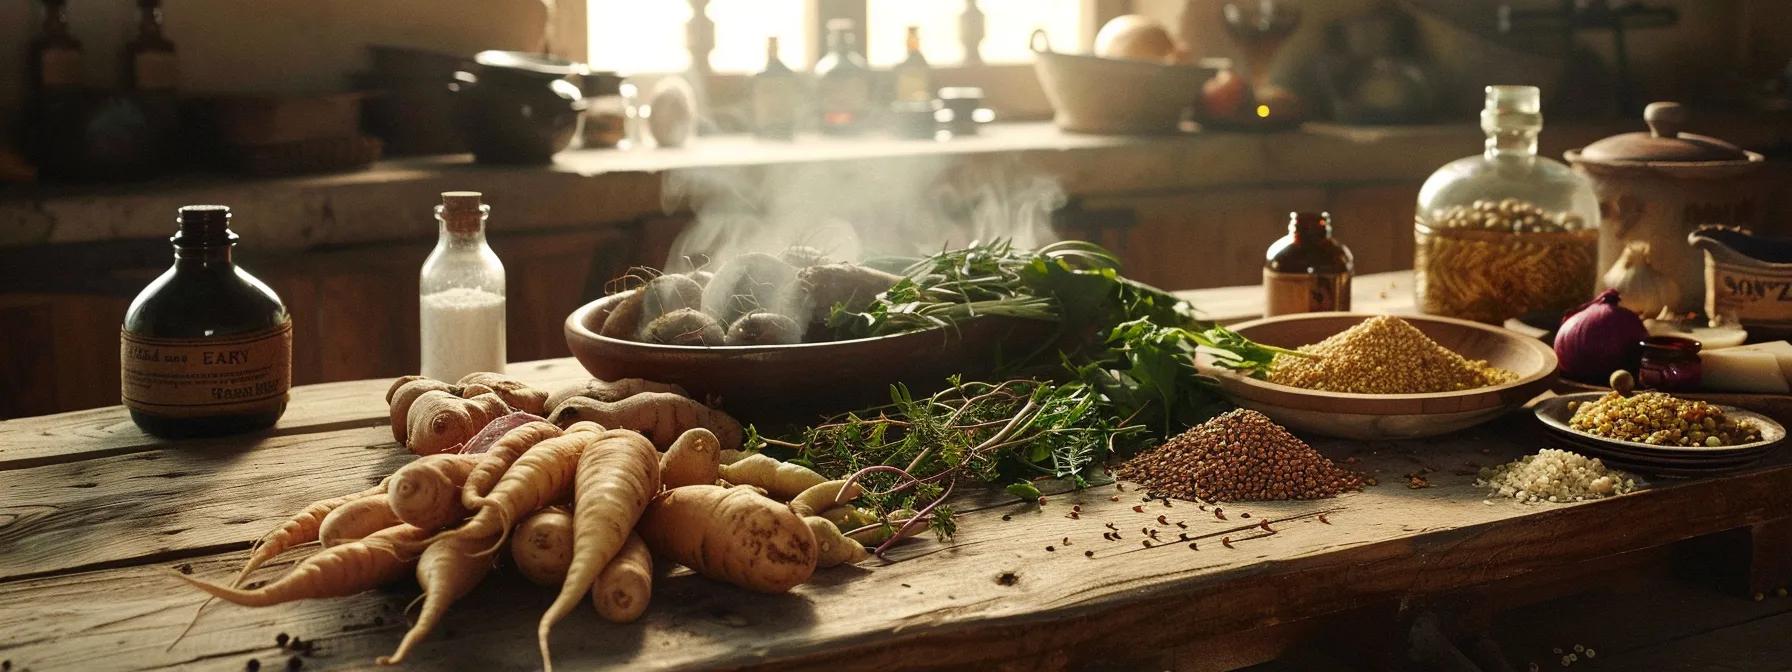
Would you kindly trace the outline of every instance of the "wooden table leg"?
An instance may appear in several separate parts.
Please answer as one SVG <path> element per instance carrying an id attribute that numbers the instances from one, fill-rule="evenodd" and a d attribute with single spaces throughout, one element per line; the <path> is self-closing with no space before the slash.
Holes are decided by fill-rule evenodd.
<path id="1" fill-rule="evenodd" d="M 1746 572 L 1747 588 L 1751 596 L 1769 595 L 1792 584 L 1792 519 L 1780 519 L 1752 525 L 1748 528 L 1749 546 L 1749 562 Z"/>

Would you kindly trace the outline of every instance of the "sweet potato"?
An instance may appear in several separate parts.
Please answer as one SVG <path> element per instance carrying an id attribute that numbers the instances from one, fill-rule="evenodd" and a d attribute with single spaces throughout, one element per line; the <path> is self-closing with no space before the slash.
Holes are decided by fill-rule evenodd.
<path id="1" fill-rule="evenodd" d="M 680 396 L 691 396 L 679 385 L 656 382 L 638 378 L 628 378 L 615 381 L 606 381 L 591 379 L 559 388 L 549 395 L 545 404 L 549 413 L 568 399 L 575 397 L 583 397 L 606 402 L 616 402 L 642 392 L 656 392 L 676 394 Z"/>
<path id="2" fill-rule="evenodd" d="M 427 547 L 420 556 L 415 572 L 417 581 L 422 590 L 422 604 L 415 622 L 391 655 L 377 658 L 376 663 L 382 665 L 401 663 L 413 647 L 431 632 L 452 603 L 472 590 L 492 569 L 491 559 L 478 556 L 477 551 L 491 544 L 493 540 L 468 537 L 447 539 Z"/>
<path id="3" fill-rule="evenodd" d="M 622 548 L 598 576 L 592 587 L 591 600 L 600 617 L 615 623 L 632 623 L 644 612 L 650 600 L 652 580 L 652 556 L 645 543 L 638 535 L 631 532 Z"/>
<path id="4" fill-rule="evenodd" d="M 719 441 L 711 431 L 701 428 L 693 428 L 680 435 L 660 458 L 661 483 L 666 487 L 678 487 L 686 485 L 714 484 L 719 476 L 719 464 L 718 459 Z"/>
<path id="5" fill-rule="evenodd" d="M 765 489 L 774 500 L 789 501 L 809 488 L 823 483 L 828 479 L 801 465 L 779 461 L 763 454 L 753 454 L 731 464 L 720 465 L 720 477 L 732 483 L 757 486 Z"/>
<path id="6" fill-rule="evenodd" d="M 467 476 L 462 486 L 461 495 L 462 506 L 470 510 L 476 510 L 483 505 L 485 496 L 514 462 L 529 449 L 543 441 L 564 434 L 560 428 L 546 422 L 530 422 L 506 433 L 487 451 L 479 456 L 477 463 Z"/>
<path id="7" fill-rule="evenodd" d="M 551 506 L 534 512 L 517 525 L 510 545 L 512 557 L 519 572 L 530 582 L 546 587 L 560 586 L 564 581 L 573 554 L 573 532 L 572 517 L 565 507 Z"/>
<path id="8" fill-rule="evenodd" d="M 407 418 L 407 437 L 404 445 L 414 454 L 424 455 L 455 451 L 496 418 L 509 414 L 511 410 L 500 397 L 493 393 L 481 394 L 464 400 L 445 391 L 434 390 L 421 394 L 411 406 Z"/>
<path id="9" fill-rule="evenodd" d="M 401 577 L 410 563 L 380 544 L 384 542 L 403 545 L 416 543 L 427 537 L 428 531 L 405 525 L 399 525 L 378 532 L 365 538 L 324 549 L 302 560 L 289 572 L 273 582 L 252 590 L 239 589 L 211 583 L 182 574 L 174 574 L 193 586 L 218 598 L 243 606 L 266 606 L 295 600 L 353 595 L 379 586 Z"/>
<path id="10" fill-rule="evenodd" d="M 805 521 L 787 506 L 745 489 L 700 485 L 669 489 L 652 500 L 635 529 L 655 555 L 682 564 L 702 575 L 751 590 L 768 593 L 782 593 L 810 578 L 818 559 L 818 546 Z"/>
<path id="11" fill-rule="evenodd" d="M 870 557 L 863 545 L 844 536 L 839 528 L 827 520 L 816 516 L 806 516 L 804 520 L 814 537 L 818 547 L 818 555 L 817 566 L 822 568 L 845 564 L 856 563 Z"/>
<path id="12" fill-rule="evenodd" d="M 475 372 L 462 377 L 457 384 L 464 386 L 480 385 L 490 389 L 514 410 L 540 416 L 548 413 L 545 404 L 548 395 L 546 391 L 534 388 L 519 380 L 500 373 L 486 372 Z"/>
<path id="13" fill-rule="evenodd" d="M 545 667 L 551 670 L 548 641 L 550 631 L 590 590 L 597 577 L 623 547 L 648 503 L 660 490 L 658 454 L 651 443 L 634 431 L 613 429 L 605 432 L 579 456 L 573 510 L 573 557 L 559 594 L 538 623 L 538 640 Z"/>
<path id="14" fill-rule="evenodd" d="M 656 447 L 667 447 L 687 429 L 701 427 L 714 433 L 723 448 L 739 448 L 744 433 L 740 423 L 725 413 L 708 407 L 697 401 L 674 394 L 649 392 L 638 394 L 618 402 L 605 402 L 575 397 L 561 404 L 549 417 L 549 421 L 563 428 L 579 421 L 590 421 L 611 429 L 628 429 L 643 433 Z"/>
<path id="15" fill-rule="evenodd" d="M 394 515 L 402 522 L 433 531 L 456 523 L 471 515 L 471 511 L 461 503 L 461 489 L 468 476 L 478 464 L 479 455 L 439 454 L 421 457 L 399 468 L 390 476 L 386 498 Z"/>
<path id="16" fill-rule="evenodd" d="M 389 502 L 387 495 L 383 493 L 351 501 L 335 509 L 323 518 L 319 528 L 318 539 L 321 545 L 326 548 L 361 539 L 400 523 Z"/>

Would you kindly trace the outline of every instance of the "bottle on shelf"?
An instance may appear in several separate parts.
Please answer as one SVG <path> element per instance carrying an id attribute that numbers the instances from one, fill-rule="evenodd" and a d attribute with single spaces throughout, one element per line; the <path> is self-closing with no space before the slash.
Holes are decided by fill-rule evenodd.
<path id="1" fill-rule="evenodd" d="M 480 192 L 443 192 L 442 203 L 434 209 L 440 226 L 438 243 L 423 264 L 420 275 L 421 376 L 453 382 L 469 373 L 485 371 L 503 372 L 506 361 L 505 276 L 504 267 L 487 242 L 484 228 L 491 208 L 481 202 Z"/>
<path id="2" fill-rule="evenodd" d="M 71 33 L 65 0 L 43 0 L 45 15 L 38 34 L 30 43 L 27 60 L 30 72 L 27 79 L 33 92 L 37 93 L 79 89 L 82 82 L 82 45 Z"/>
<path id="3" fill-rule="evenodd" d="M 291 382 L 292 327 L 288 311 L 273 290 L 233 262 L 232 250 L 238 237 L 229 229 L 230 211 L 223 205 L 196 205 L 179 208 L 179 228 L 172 240 L 175 264 L 141 291 L 128 307 L 121 329 L 121 398 L 136 425 L 151 434 L 167 437 L 213 436 L 251 431 L 272 426 L 285 411 Z"/>
<path id="4" fill-rule="evenodd" d="M 779 56 L 779 37 L 767 37 L 766 62 L 764 70 L 754 76 L 752 84 L 752 103 L 754 132 L 759 137 L 769 139 L 792 140 L 795 136 L 802 96 L 802 83 L 798 75 L 783 63 Z"/>
<path id="5" fill-rule="evenodd" d="M 174 43 L 165 36 L 163 29 L 163 18 L 160 0 L 138 0 L 139 20 L 136 33 L 128 42 L 124 51 L 123 80 L 130 89 L 141 92 L 170 92 L 177 88 L 179 77 Z"/>
<path id="6" fill-rule="evenodd" d="M 833 19 L 828 22 L 828 52 L 816 63 L 817 81 L 817 104 L 819 111 L 819 128 L 823 133 L 841 135 L 857 134 L 864 130 L 871 104 L 871 72 L 863 56 L 857 52 L 853 21 L 846 19 Z"/>
<path id="7" fill-rule="evenodd" d="M 1310 312 L 1350 310 L 1353 257 L 1348 248 L 1332 236 L 1330 213 L 1294 212 L 1290 214 L 1287 234 L 1268 248 L 1263 274 L 1266 297 L 1266 316 Z"/>
<path id="8" fill-rule="evenodd" d="M 892 71 L 894 86 L 894 100 L 898 102 L 928 102 L 935 98 L 932 70 L 922 53 L 919 26 L 907 26 L 906 41 L 907 57 L 903 62 L 895 66 Z"/>

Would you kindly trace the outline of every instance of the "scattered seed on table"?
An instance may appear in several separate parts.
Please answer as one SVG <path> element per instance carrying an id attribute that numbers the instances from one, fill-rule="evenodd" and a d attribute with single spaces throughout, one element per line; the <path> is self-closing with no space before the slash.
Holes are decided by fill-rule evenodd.
<path id="1" fill-rule="evenodd" d="M 1143 513 L 1143 505 L 1133 505 L 1132 510 L 1136 513 Z"/>
<path id="2" fill-rule="evenodd" d="M 1194 550 L 1198 550 L 1198 542 L 1190 542 L 1188 545 L 1189 549 Z"/>
<path id="3" fill-rule="evenodd" d="M 1185 521 L 1177 521 L 1176 526 L 1182 529 L 1187 529 L 1187 525 Z"/>
<path id="4" fill-rule="evenodd" d="M 1143 547 L 1147 548 L 1151 548 L 1151 542 L 1148 538 L 1142 541 Z"/>
<path id="5" fill-rule="evenodd" d="M 1269 521 L 1266 519 L 1259 522 L 1259 527 L 1265 531 L 1270 532 L 1276 531 L 1270 527 Z"/>
<path id="6" fill-rule="evenodd" d="M 1166 507 L 1173 507 L 1170 498 L 1164 496 L 1161 500 L 1162 504 Z"/>
<path id="7" fill-rule="evenodd" d="M 191 575 L 193 571 L 190 563 L 183 563 L 175 568 L 183 575 Z M 10 669 L 9 667 L 4 669 Z"/>
<path id="8" fill-rule="evenodd" d="M 1125 491 L 1122 483 L 1116 480 L 1115 484 L 1116 490 Z"/>
<path id="9" fill-rule="evenodd" d="M 1104 523 L 1104 526 L 1111 530 L 1117 531 L 1117 527 L 1112 522 Z"/>
<path id="10" fill-rule="evenodd" d="M 1188 541 L 1188 535 L 1185 531 L 1179 534 L 1178 541 Z"/>
<path id="11" fill-rule="evenodd" d="M 1120 497 L 1117 495 L 1113 495 L 1115 496 L 1110 496 L 1109 500 L 1112 502 L 1116 502 L 1120 501 Z"/>
<path id="12" fill-rule="evenodd" d="M 1045 551 L 1050 552 L 1054 552 L 1056 547 L 1052 546 L 1049 545 L 1045 547 Z"/>
<path id="13" fill-rule="evenodd" d="M 1047 502 L 1047 497 L 1041 495 L 1037 500 L 1037 504 L 1041 506 L 1045 505 Z"/>
<path id="14" fill-rule="evenodd" d="M 1081 506 L 1079 505 L 1073 505 L 1072 510 L 1074 512 L 1080 512 L 1081 510 Z"/>
<path id="15" fill-rule="evenodd" d="M 289 671 L 295 671 L 302 668 L 304 664 L 302 660 L 299 656 L 295 655 L 288 659 L 286 667 Z"/>
<path id="16" fill-rule="evenodd" d="M 1585 657 L 1590 659 L 1596 657 L 1596 653 L 1594 649 L 1589 648 L 1584 651 Z"/>
<path id="17" fill-rule="evenodd" d="M 1080 515 L 1077 512 L 1073 511 L 1065 516 L 1070 519 L 1080 519 Z"/>
<path id="18" fill-rule="evenodd" d="M 1001 519 L 1004 521 L 1010 521 L 1012 520 L 1012 516 L 1008 514 L 1004 514 Z"/>
<path id="19" fill-rule="evenodd" d="M 1330 524 L 1327 519 L 1325 514 L 1322 513 L 1317 516 L 1320 523 L 1326 524 Z"/>
<path id="20" fill-rule="evenodd" d="M 1072 544 L 1068 536 L 1067 536 L 1062 539 L 1062 545 L 1068 546 Z"/>
<path id="21" fill-rule="evenodd" d="M 1222 520 L 1227 520 L 1223 513 L 1223 509 L 1219 508 L 1215 508 L 1213 512 L 1217 519 Z"/>
<path id="22" fill-rule="evenodd" d="M 1092 558 L 1095 552 L 1091 550 L 1087 550 L 1083 552 L 1086 558 Z"/>
<path id="23" fill-rule="evenodd" d="M 260 668 L 260 663 L 258 659 L 252 658 L 245 663 L 244 669 L 248 672 L 258 672 Z"/>
<path id="24" fill-rule="evenodd" d="M 1167 517 L 1161 514 L 1156 518 L 1160 525 L 1168 525 Z"/>
<path id="25" fill-rule="evenodd" d="M 1249 512 L 1245 512 L 1240 514 L 1240 517 L 1246 519 L 1251 518 L 1251 514 Z"/>
<path id="26" fill-rule="evenodd" d="M 1230 536 L 1224 536 L 1221 540 L 1223 545 L 1228 548 L 1234 548 L 1229 537 Z"/>

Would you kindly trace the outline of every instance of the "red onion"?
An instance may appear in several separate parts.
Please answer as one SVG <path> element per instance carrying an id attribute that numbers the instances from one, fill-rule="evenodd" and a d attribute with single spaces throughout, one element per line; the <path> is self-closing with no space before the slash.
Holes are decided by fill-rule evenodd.
<path id="1" fill-rule="evenodd" d="M 1636 370 L 1641 358 L 1641 342 L 1649 334 L 1638 315 L 1620 306 L 1620 294 L 1615 290 L 1608 289 L 1567 316 L 1557 332 L 1554 341 L 1554 350 L 1559 360 L 1561 374 L 1571 379 L 1590 384 L 1603 384 L 1612 372 L 1620 369 Z"/>

